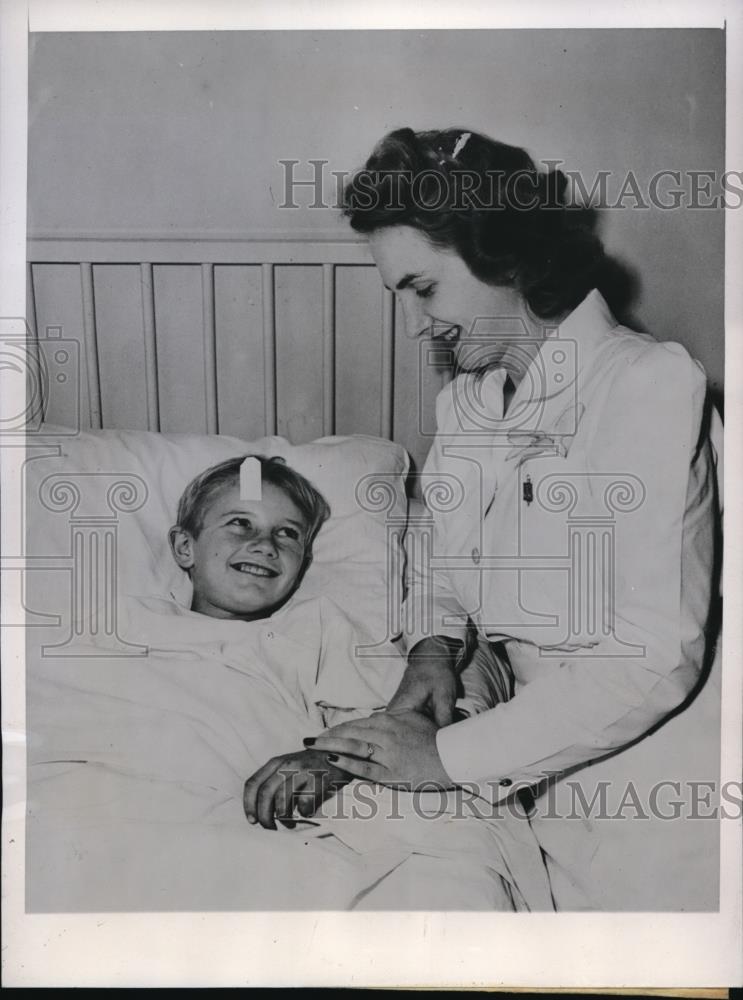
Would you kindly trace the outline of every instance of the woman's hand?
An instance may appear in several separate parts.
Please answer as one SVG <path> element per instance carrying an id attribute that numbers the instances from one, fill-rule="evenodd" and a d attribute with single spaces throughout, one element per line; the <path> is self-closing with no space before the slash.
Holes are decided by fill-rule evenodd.
<path id="1" fill-rule="evenodd" d="M 352 779 L 350 775 L 328 761 L 326 754 L 312 750 L 305 750 L 272 758 L 245 782 L 243 800 L 246 817 L 251 824 L 258 823 L 266 829 L 276 830 L 276 819 L 286 823 L 292 820 L 295 807 L 303 818 L 313 815 L 325 799 Z"/>
<path id="2" fill-rule="evenodd" d="M 321 750 L 327 760 L 355 777 L 369 780 L 375 783 L 409 790 L 433 790 L 434 786 L 445 789 L 454 788 L 454 783 L 446 772 L 437 750 L 436 740 L 437 724 L 418 711 L 384 712 L 333 727 L 320 736 L 304 742 L 317 750 Z"/>
<path id="3" fill-rule="evenodd" d="M 457 665 L 462 643 L 442 637 L 433 637 L 421 641 L 414 648 L 409 657 L 408 665 L 398 688 L 388 705 L 387 712 L 394 714 L 411 711 L 425 714 L 440 727 L 450 725 L 454 720 L 454 709 L 458 688 L 458 676 Z"/>

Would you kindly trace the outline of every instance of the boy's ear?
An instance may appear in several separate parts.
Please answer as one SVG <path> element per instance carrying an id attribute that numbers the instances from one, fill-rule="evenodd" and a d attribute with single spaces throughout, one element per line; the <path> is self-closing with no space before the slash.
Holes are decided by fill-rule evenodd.
<path id="1" fill-rule="evenodd" d="M 193 544 L 193 539 L 190 533 L 181 528 L 178 524 L 170 528 L 168 537 L 172 553 L 176 561 L 180 568 L 187 571 L 191 569 L 194 563 Z"/>
<path id="2" fill-rule="evenodd" d="M 313 554 L 311 549 L 305 553 L 296 581 L 296 586 L 300 585 L 313 560 Z"/>

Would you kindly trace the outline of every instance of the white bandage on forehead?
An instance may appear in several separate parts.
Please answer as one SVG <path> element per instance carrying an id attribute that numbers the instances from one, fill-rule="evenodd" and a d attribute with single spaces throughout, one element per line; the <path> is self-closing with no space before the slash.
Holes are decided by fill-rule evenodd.
<path id="1" fill-rule="evenodd" d="M 249 455 L 243 462 L 240 468 L 240 499 L 250 501 L 261 501 L 262 497 L 262 485 L 261 464 L 257 458 Z"/>

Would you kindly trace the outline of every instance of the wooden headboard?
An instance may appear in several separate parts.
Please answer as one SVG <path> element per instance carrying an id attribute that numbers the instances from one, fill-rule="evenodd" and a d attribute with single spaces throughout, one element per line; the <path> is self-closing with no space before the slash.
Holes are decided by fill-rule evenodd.
<path id="1" fill-rule="evenodd" d="M 433 399 L 446 377 L 431 346 L 404 338 L 392 294 L 383 288 L 364 241 L 294 233 L 286 235 L 152 234 L 31 234 L 28 246 L 28 323 L 45 347 L 49 389 L 44 411 L 46 421 L 89 428 L 144 429 L 169 432 L 224 433 L 249 438 L 277 432 L 298 444 L 328 434 L 364 433 L 391 438 L 405 445 L 419 464 L 425 458 L 433 430 Z"/>

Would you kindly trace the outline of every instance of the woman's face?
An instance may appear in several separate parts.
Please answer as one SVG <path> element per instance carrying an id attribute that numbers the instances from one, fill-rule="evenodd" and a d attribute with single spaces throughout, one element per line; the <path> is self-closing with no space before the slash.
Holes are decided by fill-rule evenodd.
<path id="1" fill-rule="evenodd" d="M 459 367 L 468 370 L 497 366 L 506 368 L 516 384 L 521 379 L 544 336 L 540 324 L 529 315 L 523 298 L 515 289 L 485 284 L 472 274 L 462 258 L 455 252 L 433 246 L 421 232 L 408 226 L 396 226 L 374 231 L 369 238 L 370 249 L 385 285 L 397 295 L 403 311 L 407 335 L 414 338 L 423 336 L 452 344 Z"/>

